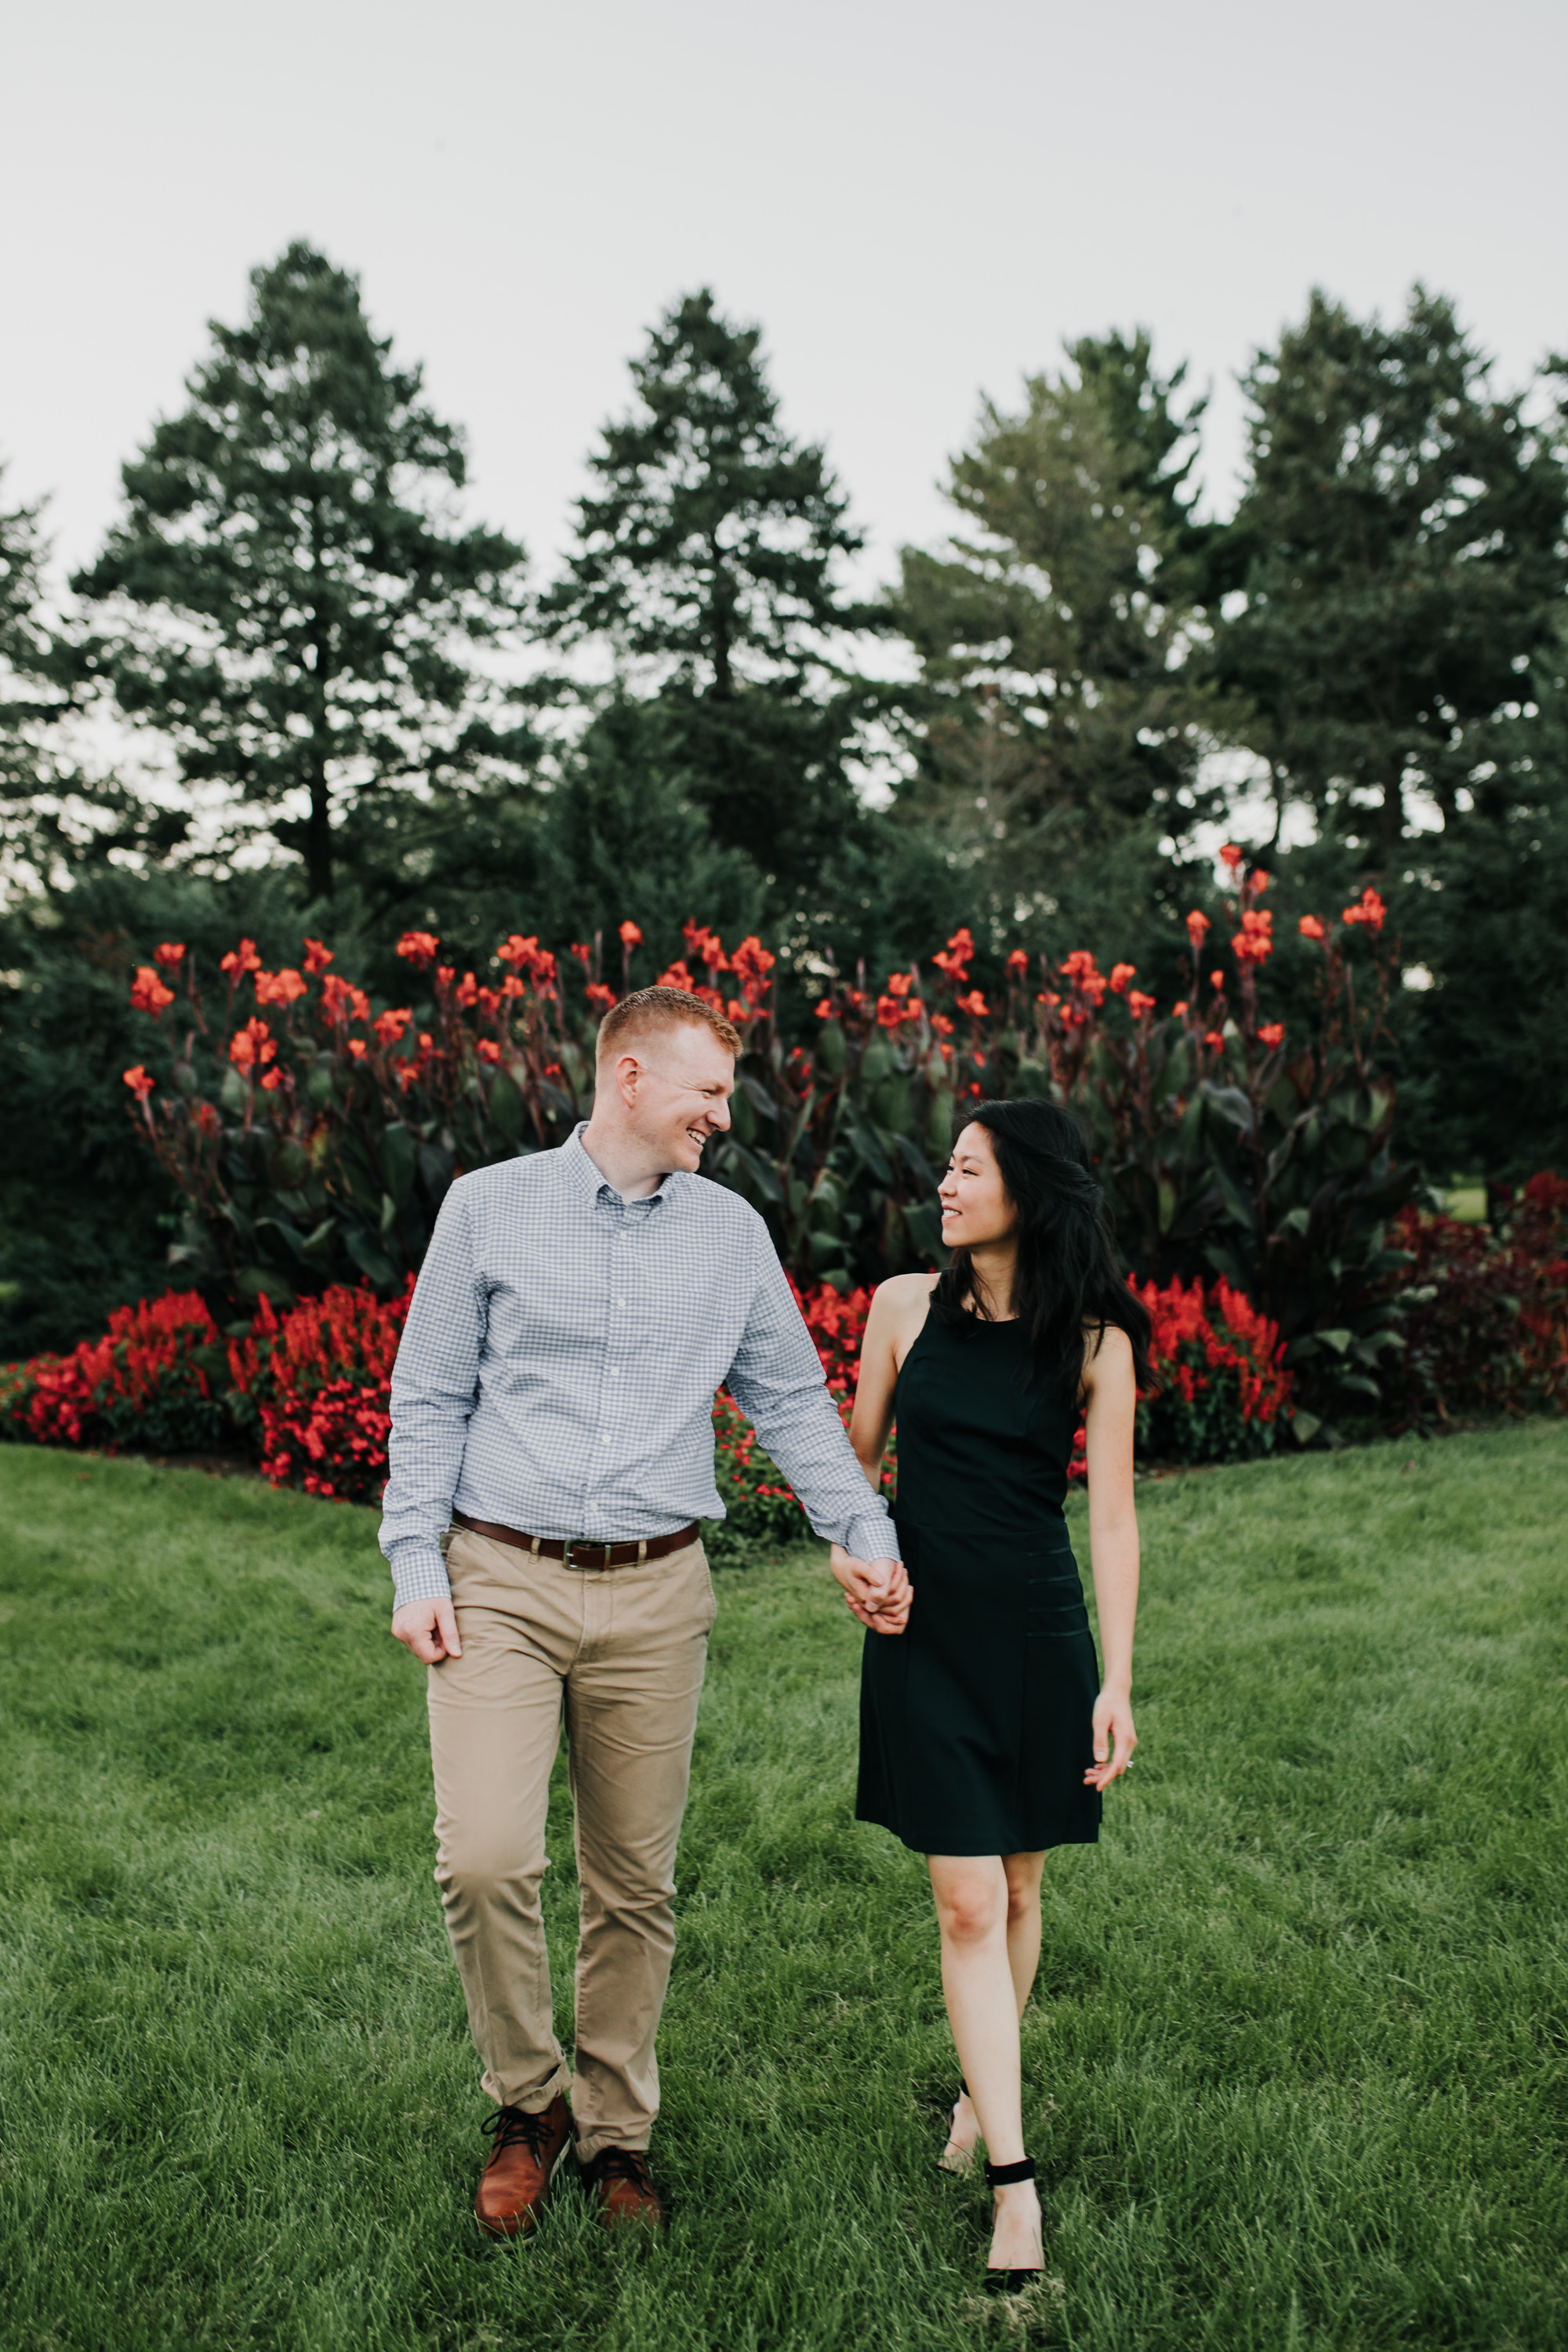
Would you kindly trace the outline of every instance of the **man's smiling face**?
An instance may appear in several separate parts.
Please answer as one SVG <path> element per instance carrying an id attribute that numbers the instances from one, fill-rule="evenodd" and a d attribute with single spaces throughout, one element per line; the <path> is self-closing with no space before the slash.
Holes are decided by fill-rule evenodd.
<path id="1" fill-rule="evenodd" d="M 631 1121 L 639 1141 L 656 1155 L 658 1167 L 694 1173 L 700 1166 L 703 1147 L 712 1135 L 727 1130 L 731 1123 L 729 1103 L 734 1086 L 734 1057 L 709 1027 L 694 1021 L 659 1029 L 641 1041 L 634 1052 L 619 1057 L 618 1067 L 635 1060 L 637 1071 Z"/>

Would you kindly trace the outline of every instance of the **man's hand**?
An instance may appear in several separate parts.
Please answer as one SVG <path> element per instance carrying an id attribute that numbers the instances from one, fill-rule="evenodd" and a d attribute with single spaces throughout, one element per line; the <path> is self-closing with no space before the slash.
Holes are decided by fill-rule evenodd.
<path id="1" fill-rule="evenodd" d="M 831 1552 L 832 1572 L 843 1590 L 849 1611 L 863 1625 L 880 1633 L 896 1634 L 905 1630 L 913 1593 L 901 1560 L 887 1559 L 867 1563 L 852 1556 L 841 1545 L 834 1544 Z"/>
<path id="2" fill-rule="evenodd" d="M 409 1601 L 395 1610 L 390 1624 L 393 1636 L 408 1647 L 416 1659 L 427 1664 L 438 1664 L 447 1657 L 462 1655 L 453 1605 L 449 1599 L 425 1599 Z"/>

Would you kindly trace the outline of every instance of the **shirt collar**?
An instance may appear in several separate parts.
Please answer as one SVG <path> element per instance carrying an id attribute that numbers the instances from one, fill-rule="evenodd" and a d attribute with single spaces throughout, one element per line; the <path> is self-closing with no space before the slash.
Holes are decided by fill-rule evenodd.
<path id="1" fill-rule="evenodd" d="M 612 1200 L 619 1202 L 623 1198 L 605 1177 L 582 1143 L 589 1122 L 579 1121 L 559 1152 L 562 1168 L 574 1190 L 588 1200 L 595 1202 L 602 1194 L 608 1193 Z M 663 1201 L 674 1177 L 683 1171 L 672 1171 L 663 1177 L 654 1192 L 626 1206 L 649 1208 L 655 1202 Z"/>

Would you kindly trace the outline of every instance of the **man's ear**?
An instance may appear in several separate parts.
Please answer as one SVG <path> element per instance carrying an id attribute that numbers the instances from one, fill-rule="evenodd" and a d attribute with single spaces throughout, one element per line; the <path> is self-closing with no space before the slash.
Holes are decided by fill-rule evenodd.
<path id="1" fill-rule="evenodd" d="M 618 1056 L 615 1065 L 614 1073 L 616 1088 L 623 1100 L 629 1106 L 635 1103 L 638 1081 L 642 1073 L 640 1065 L 636 1055 L 628 1051 Z"/>

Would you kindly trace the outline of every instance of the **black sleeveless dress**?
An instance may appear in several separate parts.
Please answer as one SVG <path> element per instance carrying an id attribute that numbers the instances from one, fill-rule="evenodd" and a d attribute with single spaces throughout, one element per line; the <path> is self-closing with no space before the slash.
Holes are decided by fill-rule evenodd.
<path id="1" fill-rule="evenodd" d="M 903 1363 L 897 1384 L 898 1492 L 894 1514 L 914 1600 L 902 1635 L 865 1634 L 857 1818 L 883 1825 L 916 1852 L 959 1856 L 1003 1854 L 1097 1841 L 1102 1799 L 1082 1778 L 1092 1760 L 1092 1711 L 1099 1689 L 1098 1660 L 1063 1511 L 1076 1416 L 1040 1379 L 1025 1387 L 1028 1339 L 1021 1322 L 980 1322 L 955 1331 L 931 1314 Z"/>

